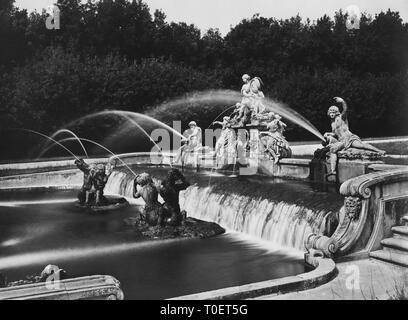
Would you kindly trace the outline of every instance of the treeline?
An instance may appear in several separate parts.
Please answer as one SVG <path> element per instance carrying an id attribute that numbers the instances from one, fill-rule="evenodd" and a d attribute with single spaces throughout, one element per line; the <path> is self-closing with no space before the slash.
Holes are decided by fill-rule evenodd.
<path id="1" fill-rule="evenodd" d="M 397 12 L 390 11 L 378 13 L 373 17 L 362 14 L 359 30 L 350 31 L 346 27 L 347 16 L 340 9 L 333 19 L 325 15 L 316 21 L 304 20 L 299 16 L 284 20 L 257 16 L 242 21 L 223 37 L 216 28 L 202 34 L 196 26 L 183 23 L 168 22 L 164 12 L 156 10 L 153 14 L 147 5 L 140 0 L 107 0 L 82 2 L 78 0 L 57 0 L 60 11 L 60 30 L 50 30 L 46 28 L 47 13 L 30 13 L 15 7 L 12 0 L 2 0 L 0 4 L 0 128 L 29 128 L 48 133 L 75 118 L 94 112 L 107 109 L 124 109 L 143 113 L 155 105 L 190 92 L 211 89 L 240 89 L 242 73 L 261 77 L 265 83 L 264 92 L 267 96 L 285 103 L 306 117 L 321 131 L 328 131 L 326 112 L 333 96 L 343 96 L 350 104 L 352 129 L 362 136 L 395 135 L 408 135 L 408 24 L 404 23 Z M 188 116 L 198 119 L 204 128 L 216 115 L 203 108 L 203 112 L 198 108 Z M 310 138 L 304 131 L 292 126 L 288 132 L 288 139 Z"/>

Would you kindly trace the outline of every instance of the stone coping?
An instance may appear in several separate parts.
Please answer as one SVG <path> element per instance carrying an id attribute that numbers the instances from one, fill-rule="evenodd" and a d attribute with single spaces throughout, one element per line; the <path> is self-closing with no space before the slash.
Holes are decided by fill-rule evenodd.
<path id="1" fill-rule="evenodd" d="M 49 168 L 53 168 L 70 166 L 74 166 L 74 159 L 66 159 L 64 160 L 42 161 L 13 163 L 0 164 L 0 171 L 7 170 L 13 170 L 30 169 Z M 89 163 L 99 163 L 104 161 L 108 158 L 92 158 L 88 159 L 84 159 Z"/>
<path id="2" fill-rule="evenodd" d="M 70 169 L 68 170 L 60 170 L 48 171 L 36 173 L 30 173 L 0 177 L 0 190 L 5 190 L 22 189 L 38 187 L 64 187 L 69 188 L 80 187 L 82 184 L 83 176 L 82 172 L 77 169 Z"/>
<path id="3" fill-rule="evenodd" d="M 2 288 L 0 290 L 0 300 L 79 300 L 83 299 L 92 300 L 123 300 L 124 296 L 118 280 L 111 276 L 103 275 L 95 275 L 90 276 L 74 278 L 58 281 L 48 284 L 44 282 L 10 287 Z"/>
<path id="4" fill-rule="evenodd" d="M 172 298 L 168 300 L 225 300 L 248 299 L 266 295 L 291 292 L 311 289 L 326 283 L 333 279 L 337 274 L 337 270 L 334 261 L 330 259 L 319 257 L 313 257 L 308 254 L 305 254 L 305 261 L 309 264 L 316 268 L 309 272 L 293 276 L 253 283 L 240 286 L 231 287 L 182 296 Z"/>

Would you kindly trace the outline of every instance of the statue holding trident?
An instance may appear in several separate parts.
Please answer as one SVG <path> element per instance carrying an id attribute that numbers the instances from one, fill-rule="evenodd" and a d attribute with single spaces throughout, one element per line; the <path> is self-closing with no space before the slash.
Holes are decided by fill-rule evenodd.
<path id="1" fill-rule="evenodd" d="M 385 151 L 379 149 L 367 143 L 362 142 L 358 136 L 350 132 L 348 122 L 348 108 L 346 103 L 341 97 L 335 97 L 334 100 L 338 103 L 342 103 L 342 113 L 337 106 L 331 106 L 328 110 L 328 117 L 330 118 L 331 124 L 332 132 L 327 132 L 323 135 L 330 150 L 329 152 L 330 156 L 330 164 L 331 170 L 326 176 L 337 175 L 336 167 L 338 156 L 338 152 L 352 148 L 374 152 L 382 156 L 385 155 Z"/>

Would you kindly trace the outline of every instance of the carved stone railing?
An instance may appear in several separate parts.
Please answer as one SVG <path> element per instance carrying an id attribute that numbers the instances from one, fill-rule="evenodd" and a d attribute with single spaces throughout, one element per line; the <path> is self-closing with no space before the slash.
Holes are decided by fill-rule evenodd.
<path id="1" fill-rule="evenodd" d="M 63 280 L 54 282 L 50 284 L 45 282 L 9 287 L 0 289 L 0 300 L 123 300 L 124 296 L 119 283 L 114 277 L 108 276 L 94 275 L 96 276 L 90 276 Z"/>
<path id="2" fill-rule="evenodd" d="M 348 180 L 343 183 L 340 188 L 340 194 L 344 196 L 344 205 L 340 212 L 340 221 L 338 227 L 330 238 L 320 235 L 312 234 L 306 239 L 305 246 L 307 250 L 314 249 L 322 251 L 325 256 L 332 257 L 338 257 L 353 253 L 367 253 L 380 248 L 380 242 L 385 236 L 384 224 L 385 208 L 385 202 L 408 198 L 408 167 L 396 169 L 366 174 Z"/>

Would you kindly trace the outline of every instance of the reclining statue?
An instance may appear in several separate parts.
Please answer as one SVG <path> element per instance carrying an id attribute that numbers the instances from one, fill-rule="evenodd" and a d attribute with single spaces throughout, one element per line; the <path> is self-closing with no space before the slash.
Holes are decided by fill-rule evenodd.
<path id="1" fill-rule="evenodd" d="M 179 203 L 179 195 L 180 191 L 187 189 L 190 185 L 183 174 L 177 169 L 171 169 L 167 174 L 166 178 L 162 181 L 159 187 L 159 192 L 164 201 L 163 207 L 166 218 L 165 222 L 167 225 L 176 226 L 182 225 L 186 218 L 186 211 L 181 211 Z"/>
<path id="2" fill-rule="evenodd" d="M 361 141 L 361 139 L 356 135 L 350 132 L 348 122 L 348 108 L 346 103 L 341 97 L 335 97 L 334 100 L 338 103 L 342 103 L 342 113 L 337 106 L 331 106 L 328 110 L 328 116 L 331 122 L 332 132 L 325 132 L 324 137 L 329 148 L 330 164 L 331 171 L 326 176 L 336 175 L 336 167 L 339 152 L 352 148 L 359 150 L 363 150 L 377 154 L 381 156 L 385 155 L 385 151 L 379 149 L 367 143 Z"/>

